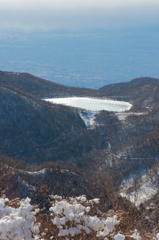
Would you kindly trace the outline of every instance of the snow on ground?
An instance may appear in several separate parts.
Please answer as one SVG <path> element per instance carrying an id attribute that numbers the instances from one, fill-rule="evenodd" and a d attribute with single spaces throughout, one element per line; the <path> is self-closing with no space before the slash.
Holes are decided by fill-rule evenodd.
<path id="1" fill-rule="evenodd" d="M 139 115 L 144 115 L 147 113 L 142 113 L 128 112 L 119 112 L 115 114 L 118 118 L 118 119 L 122 121 L 126 119 L 128 116 L 132 115 L 141 116 Z"/>
<path id="2" fill-rule="evenodd" d="M 155 184 L 155 180 L 154 176 L 151 180 L 147 175 L 148 174 L 144 174 L 141 178 L 136 181 L 141 183 L 139 187 L 135 186 L 136 184 L 134 179 L 136 179 L 137 178 L 133 177 L 128 180 L 123 181 L 123 182 L 121 185 L 120 195 L 123 197 L 125 197 L 135 204 L 138 207 L 140 204 L 145 202 L 150 199 L 157 193 L 158 189 L 157 185 Z M 131 192 L 129 192 L 129 188 L 134 187 L 132 186 L 136 187 L 136 190 Z"/>
<path id="3" fill-rule="evenodd" d="M 96 125 L 95 120 L 96 113 L 94 112 L 89 111 L 87 112 L 79 112 L 79 116 L 81 117 L 85 124 L 88 128 L 91 128 Z"/>
<path id="4" fill-rule="evenodd" d="M 47 168 L 42 169 L 37 171 L 30 171 L 24 170 L 26 171 L 18 169 L 18 172 L 23 174 L 32 175 L 36 175 L 34 176 L 39 175 L 43 175 L 47 173 L 47 171 L 52 172 L 50 173 L 55 172 L 53 171 L 58 169 Z M 71 172 L 67 169 L 61 169 L 60 171 L 63 173 L 64 172 Z M 72 171 L 71 174 L 75 174 L 75 175 L 77 174 Z"/>
<path id="5" fill-rule="evenodd" d="M 76 236 L 78 236 L 80 240 L 82 236 L 86 236 L 90 239 L 97 239 L 99 238 L 103 240 L 113 239 L 118 240 L 125 240 L 125 236 L 129 236 L 133 239 L 140 240 L 139 234 L 137 233 L 138 238 L 133 238 L 132 234 L 126 235 L 119 230 L 116 229 L 116 225 L 120 226 L 119 225 L 122 218 L 122 212 L 121 214 L 114 212 L 106 217 L 99 217 L 90 213 L 94 212 L 94 205 L 99 204 L 99 199 L 95 199 L 89 200 L 84 196 L 79 196 L 81 197 L 63 199 L 58 196 L 54 196 L 55 201 L 50 209 L 52 213 L 53 220 L 53 224 L 57 226 L 58 232 L 58 236 L 66 237 L 71 236 L 71 239 L 77 239 Z"/>
<path id="6" fill-rule="evenodd" d="M 46 168 L 43 169 L 38 171 L 34 171 L 30 172 L 32 171 L 28 171 L 20 170 L 19 168 L 18 172 L 25 174 L 32 175 L 36 175 L 45 174 L 46 172 Z"/>
<path id="7" fill-rule="evenodd" d="M 152 198 L 157 192 L 157 188 L 153 185 L 151 181 L 149 181 L 140 187 L 135 191 L 128 193 L 130 194 L 122 193 L 121 192 L 121 196 L 126 197 L 132 202 L 135 203 L 136 206 L 139 206 L 141 202 L 142 203 L 143 203 L 148 200 Z"/>
<path id="8" fill-rule="evenodd" d="M 93 214 L 96 212 L 94 207 L 99 203 L 99 199 L 95 199 L 89 200 L 83 195 L 75 198 L 70 198 L 64 199 L 59 196 L 51 195 L 52 202 L 50 204 L 50 217 L 49 228 L 43 228 L 43 212 L 40 219 L 40 209 L 36 206 L 30 205 L 30 199 L 28 198 L 21 200 L 16 199 L 12 201 L 5 198 L 0 198 L 0 239 L 5 240 L 11 239 L 14 240 L 35 240 L 58 239 L 72 239 L 82 239 L 82 235 L 89 239 L 97 239 L 106 240 L 110 239 L 117 240 L 125 240 L 126 238 L 130 238 L 133 240 L 142 240 L 138 231 L 136 230 L 129 232 L 123 228 L 121 222 L 125 221 L 124 217 L 126 216 L 126 212 L 118 212 L 110 211 L 112 212 L 99 217 Z M 159 240 L 159 234 L 155 235 L 157 236 L 152 235 L 154 240 Z M 46 238 L 49 230 L 50 235 Z M 40 222 L 36 222 L 38 218 Z M 39 217 L 36 219 L 37 215 Z"/>

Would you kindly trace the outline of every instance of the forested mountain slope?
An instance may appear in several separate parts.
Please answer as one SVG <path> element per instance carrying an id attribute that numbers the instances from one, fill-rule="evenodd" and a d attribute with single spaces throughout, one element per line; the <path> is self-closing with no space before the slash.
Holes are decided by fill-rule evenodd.
<path id="1" fill-rule="evenodd" d="M 67 163 L 71 166 L 78 167 L 86 171 L 90 169 L 91 164 L 97 166 L 100 162 L 104 162 L 105 167 L 107 168 L 112 158 L 116 161 L 119 168 L 123 168 L 124 164 L 129 164 L 128 157 L 137 158 L 142 149 L 146 149 L 148 154 L 152 156 L 157 156 L 148 142 L 157 139 L 157 132 L 156 128 L 159 124 L 158 104 L 159 102 L 159 85 L 158 80 L 153 80 L 148 78 L 144 78 L 133 80 L 129 83 L 124 83 L 126 87 L 121 89 L 110 91 L 98 91 L 86 89 L 70 88 L 41 79 L 28 74 L 24 74 L 5 72 L 0 72 L 0 81 L 6 84 L 0 84 L 0 143 L 0 148 L 1 154 L 32 163 L 42 163 L 48 161 L 59 161 Z M 82 96 L 97 96 L 102 98 L 104 95 L 112 99 L 126 100 L 132 103 L 133 107 L 129 111 L 122 113 L 118 113 L 103 111 L 94 114 L 94 123 L 91 128 L 87 127 L 80 115 L 82 111 L 86 117 L 88 112 L 80 109 L 49 103 L 37 97 L 66 96 L 71 96 L 76 93 Z M 141 169 L 142 167 L 139 161 L 132 161 L 133 169 Z M 114 84 L 113 90 L 118 84 Z"/>
<path id="2" fill-rule="evenodd" d="M 143 110 L 149 107 L 155 107 L 157 102 L 159 102 L 159 80 L 151 78 L 145 77 L 146 78 L 141 78 L 135 79 L 127 83 L 119 83 L 105 86 L 99 90 L 106 92 L 108 98 L 112 98 L 116 99 L 130 102 L 133 104 L 133 108 L 130 110 L 137 111 L 145 111 Z"/>
<path id="3" fill-rule="evenodd" d="M 157 79 L 149 77 L 140 77 L 142 78 L 137 78 L 132 80 L 128 82 L 124 82 L 111 84 L 107 85 L 104 86 L 99 89 L 100 91 L 104 91 L 108 92 L 120 90 L 129 88 L 134 86 L 140 83 L 151 82 L 151 83 L 154 82 L 159 83 L 159 79 Z"/>
<path id="4" fill-rule="evenodd" d="M 12 87 L 8 86 L 0 85 L 0 135 L 0 149 L 2 154 L 23 158 L 28 161 L 33 162 L 49 160 L 66 159 L 72 156 L 81 154 L 81 150 L 85 148 L 85 142 L 88 141 L 87 150 L 91 149 L 92 141 L 89 136 L 83 133 L 86 131 L 84 122 L 80 117 L 76 109 L 63 106 L 55 105 L 39 99 L 34 96 Z"/>

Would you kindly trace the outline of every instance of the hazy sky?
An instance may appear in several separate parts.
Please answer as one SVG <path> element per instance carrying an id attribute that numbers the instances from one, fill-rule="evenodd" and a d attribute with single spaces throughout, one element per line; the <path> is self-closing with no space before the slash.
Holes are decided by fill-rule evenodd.
<path id="1" fill-rule="evenodd" d="M 113 27 L 141 26 L 144 25 L 159 25 L 159 0 L 0 0 L 0 29 L 11 29 L 34 30 L 51 30 L 58 29 L 81 30 L 85 30 L 91 28 L 102 28 L 109 29 Z"/>

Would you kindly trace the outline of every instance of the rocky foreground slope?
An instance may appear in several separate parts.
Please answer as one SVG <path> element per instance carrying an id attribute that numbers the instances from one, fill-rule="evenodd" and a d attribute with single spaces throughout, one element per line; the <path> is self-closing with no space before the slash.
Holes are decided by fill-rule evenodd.
<path id="1" fill-rule="evenodd" d="M 128 239 L 141 240 L 150 239 L 159 240 L 158 227 L 157 206 L 155 206 L 156 200 L 147 205 L 140 205 L 140 208 L 137 208 L 130 202 L 126 198 L 122 198 L 117 190 L 117 178 L 112 186 L 112 179 L 104 178 L 109 181 L 104 181 L 100 186 L 98 181 L 95 184 L 82 176 L 64 169 L 45 169 L 41 171 L 24 171 L 11 167 L 9 168 L 1 162 L 0 167 L 0 194 L 3 195 L 0 199 L 1 225 L 6 227 L 1 227 L 0 236 L 3 240 L 8 238 L 20 240 L 23 239 L 57 239 L 70 238 L 75 240 L 80 238 L 105 240 L 107 236 L 111 240 L 124 240 Z M 3 158 L 6 162 L 10 160 L 13 164 L 14 160 Z M 20 200 L 18 197 L 22 198 L 27 196 L 30 197 Z M 5 195 L 11 199 L 5 198 Z M 86 195 L 80 195 L 84 193 Z"/>

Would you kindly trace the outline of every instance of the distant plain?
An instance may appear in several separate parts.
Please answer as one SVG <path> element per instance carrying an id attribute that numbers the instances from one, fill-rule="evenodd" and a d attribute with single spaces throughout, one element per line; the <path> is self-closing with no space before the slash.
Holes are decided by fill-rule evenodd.
<path id="1" fill-rule="evenodd" d="M 23 72 L 27 72 L 51 81 L 69 86 L 84 87 L 98 89 L 104 85 L 111 83 L 130 81 L 132 79 L 143 76 L 148 76 L 158 78 L 159 74 L 158 62 L 159 56 L 159 32 L 156 26 L 153 28 L 138 28 L 111 30 L 94 30 L 87 32 L 41 32 L 28 33 L 20 32 L 1 32 L 0 37 L 0 51 L 1 55 L 0 64 L 0 70 L 6 71 Z"/>

